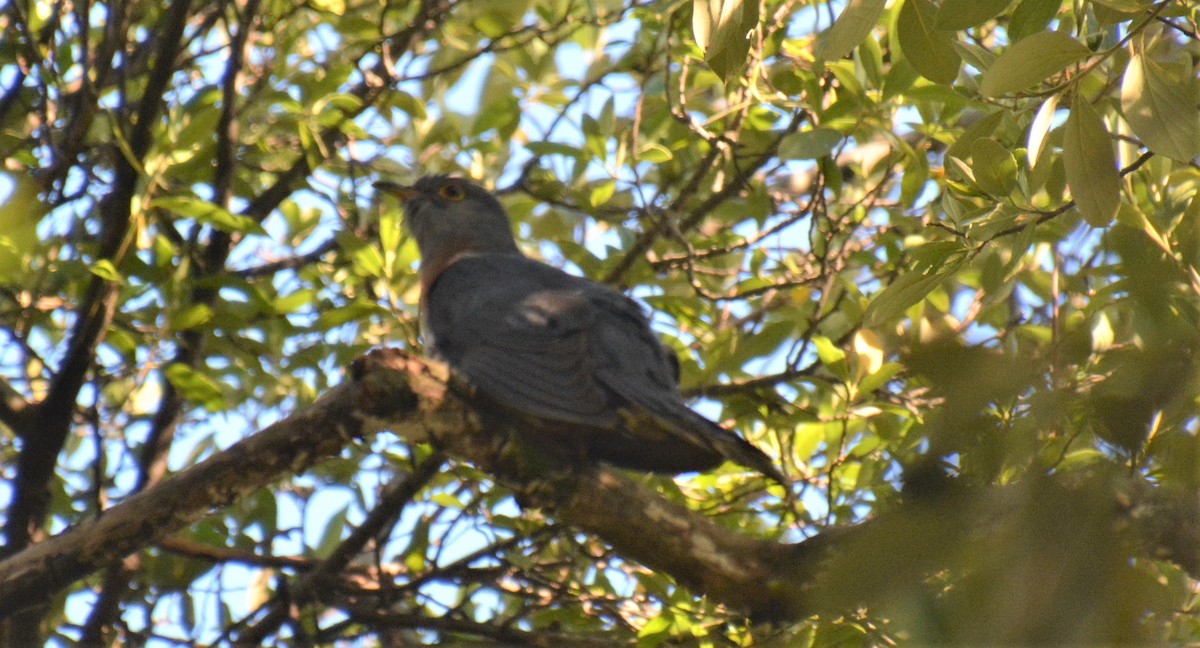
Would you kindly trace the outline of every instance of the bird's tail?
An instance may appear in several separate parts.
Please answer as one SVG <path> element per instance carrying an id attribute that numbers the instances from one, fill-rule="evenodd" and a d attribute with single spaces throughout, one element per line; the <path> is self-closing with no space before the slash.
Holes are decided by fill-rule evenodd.
<path id="1" fill-rule="evenodd" d="M 717 451 L 727 459 L 740 465 L 757 471 L 788 489 L 790 482 L 778 468 L 773 460 L 761 450 L 736 434 L 693 412 L 710 430 L 709 440 Z"/>

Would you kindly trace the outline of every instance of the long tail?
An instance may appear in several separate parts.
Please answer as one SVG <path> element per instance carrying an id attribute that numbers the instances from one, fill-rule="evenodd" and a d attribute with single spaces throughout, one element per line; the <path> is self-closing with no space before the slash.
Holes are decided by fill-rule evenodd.
<path id="1" fill-rule="evenodd" d="M 736 434 L 720 426 L 688 408 L 684 408 L 684 412 L 679 412 L 692 428 L 703 430 L 705 438 L 718 453 L 727 459 L 745 467 L 755 470 L 775 481 L 787 489 L 790 487 L 790 481 L 778 468 L 770 457 L 761 450 Z"/>

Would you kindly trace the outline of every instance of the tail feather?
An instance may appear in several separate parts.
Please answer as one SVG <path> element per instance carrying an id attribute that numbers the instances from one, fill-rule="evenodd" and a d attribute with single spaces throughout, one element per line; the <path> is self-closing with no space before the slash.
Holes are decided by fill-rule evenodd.
<path id="1" fill-rule="evenodd" d="M 764 452 L 743 438 L 700 415 L 689 408 L 684 407 L 682 414 L 686 424 L 693 430 L 703 430 L 704 438 L 714 450 L 726 459 L 745 467 L 755 470 L 786 487 L 790 485 L 789 481 L 776 466 L 773 460 Z"/>

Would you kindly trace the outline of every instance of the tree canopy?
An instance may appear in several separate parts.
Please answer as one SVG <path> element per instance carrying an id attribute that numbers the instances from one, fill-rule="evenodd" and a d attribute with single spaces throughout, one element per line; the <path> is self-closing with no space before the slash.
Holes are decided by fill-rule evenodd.
<path id="1" fill-rule="evenodd" d="M 1200 271 L 1200 6 L 1187 0 L 357 0 L 170 2 L 11 0 L 0 4 L 0 535 L 0 644 L 119 645 L 296 644 L 498 646 L 738 646 L 1198 642 L 1200 555 Z M 568 472 L 498 448 L 506 433 L 473 415 L 456 375 L 422 358 L 415 251 L 398 204 L 371 191 L 373 179 L 410 181 L 430 172 L 473 178 L 500 196 L 526 253 L 623 290 L 647 306 L 656 332 L 679 355 L 682 387 L 698 409 L 765 450 L 792 481 L 790 489 L 733 465 L 670 479 L 597 466 Z"/>

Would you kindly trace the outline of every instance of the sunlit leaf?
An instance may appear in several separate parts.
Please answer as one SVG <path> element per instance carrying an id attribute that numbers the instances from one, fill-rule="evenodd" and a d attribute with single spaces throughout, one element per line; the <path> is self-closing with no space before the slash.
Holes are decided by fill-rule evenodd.
<path id="1" fill-rule="evenodd" d="M 845 351 L 834 344 L 832 340 L 824 336 L 814 336 L 813 341 L 818 357 L 823 365 L 844 381 L 849 378 L 849 370 Z"/>
<path id="2" fill-rule="evenodd" d="M 658 164 L 671 160 L 673 156 L 670 150 L 660 145 L 652 144 L 641 151 L 638 157 L 640 161 Z"/>
<path id="3" fill-rule="evenodd" d="M 179 310 L 172 313 L 168 321 L 170 327 L 174 330 L 186 330 L 200 326 L 210 321 L 214 314 L 211 308 L 205 304 L 191 304 Z"/>
<path id="4" fill-rule="evenodd" d="M 1025 90 L 1091 55 L 1091 50 L 1078 41 L 1058 32 L 1045 31 L 1034 34 L 1012 45 L 1003 51 L 993 66 L 984 72 L 979 91 L 986 96 L 995 97 Z"/>
<path id="5" fill-rule="evenodd" d="M 101 259 L 92 264 L 89 269 L 92 274 L 106 281 L 117 283 L 123 283 L 124 279 L 109 259 Z"/>
<path id="6" fill-rule="evenodd" d="M 1031 125 L 1027 142 L 1027 157 L 1030 167 L 1034 167 L 1045 146 L 1053 121 L 1054 116 L 1059 100 L 1059 95 L 1051 95 L 1040 107 Z"/>
<path id="7" fill-rule="evenodd" d="M 187 366 L 179 363 L 173 363 L 167 367 L 164 373 L 168 381 L 185 399 L 202 405 L 210 411 L 219 411 L 223 406 L 223 392 L 220 385 L 208 376 L 198 372 Z"/>
<path id="8" fill-rule="evenodd" d="M 865 40 L 877 23 L 885 8 L 886 0 L 850 0 L 842 11 L 817 48 L 817 56 L 826 60 L 837 60 L 846 56 Z"/>
<path id="9" fill-rule="evenodd" d="M 868 329 L 859 329 L 855 334 L 851 343 L 855 354 L 855 365 L 860 374 L 860 378 L 874 374 L 883 366 L 885 354 L 882 341 L 878 334 Z"/>
<path id="10" fill-rule="evenodd" d="M 1114 334 L 1110 321 L 1102 311 L 1096 318 L 1096 320 L 1091 330 L 1092 344 L 1092 350 L 1097 353 L 1102 353 L 1110 348 L 1114 341 Z"/>
<path id="11" fill-rule="evenodd" d="M 38 243 L 37 226 L 47 210 L 38 197 L 37 187 L 31 179 L 13 174 L 0 174 L 0 179 L 11 181 L 10 192 L 0 208 L 0 283 L 17 281 L 16 273 L 28 268 L 30 256 L 35 252 Z"/>
<path id="12" fill-rule="evenodd" d="M 758 2 L 746 0 L 693 0 L 693 32 L 697 43 L 704 53 L 705 60 L 713 70 L 727 84 L 740 73 L 747 63 L 747 56 L 751 43 L 751 33 L 758 24 Z"/>

